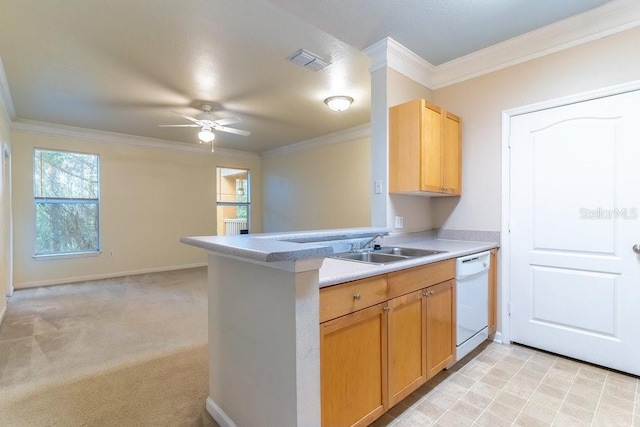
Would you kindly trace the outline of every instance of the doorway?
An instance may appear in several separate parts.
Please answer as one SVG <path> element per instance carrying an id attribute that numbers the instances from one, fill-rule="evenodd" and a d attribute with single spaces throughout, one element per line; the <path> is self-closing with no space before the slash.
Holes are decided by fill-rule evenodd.
<path id="1" fill-rule="evenodd" d="M 507 215 L 505 275 L 509 292 L 507 296 L 508 340 L 638 375 L 640 366 L 637 356 L 640 352 L 640 312 L 637 308 L 640 301 L 640 248 L 635 253 L 634 248 L 640 241 L 640 194 L 637 190 L 640 174 L 637 161 L 640 157 L 640 109 L 640 90 L 616 92 L 587 96 L 583 99 L 509 115 L 508 162 Z"/>
<path id="2" fill-rule="evenodd" d="M 2 238 L 0 244 L 0 280 L 2 284 L 0 288 L 5 290 L 1 293 L 11 296 L 13 292 L 12 231 L 11 202 L 11 155 L 9 146 L 4 142 L 0 142 L 0 146 L 2 151 L 2 161 L 0 161 L 0 178 L 2 181 L 0 184 L 0 231 Z"/>

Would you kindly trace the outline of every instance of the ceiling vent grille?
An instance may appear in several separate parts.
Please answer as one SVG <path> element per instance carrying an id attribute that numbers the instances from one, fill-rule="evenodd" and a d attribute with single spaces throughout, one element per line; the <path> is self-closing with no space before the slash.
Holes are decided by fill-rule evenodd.
<path id="1" fill-rule="evenodd" d="M 303 67 L 313 71 L 317 71 L 322 69 L 329 65 L 329 63 L 319 56 L 308 51 L 303 49 L 300 49 L 288 58 L 292 62 Z"/>

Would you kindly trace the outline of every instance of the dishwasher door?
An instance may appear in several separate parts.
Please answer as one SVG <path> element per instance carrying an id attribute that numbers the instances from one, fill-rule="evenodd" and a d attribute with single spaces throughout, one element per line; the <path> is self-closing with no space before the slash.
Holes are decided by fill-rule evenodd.
<path id="1" fill-rule="evenodd" d="M 456 300 L 457 334 L 456 339 L 457 361 L 476 347 L 487 338 L 488 312 L 488 272 L 490 264 L 490 254 L 489 251 L 458 258 L 456 262 Z"/>

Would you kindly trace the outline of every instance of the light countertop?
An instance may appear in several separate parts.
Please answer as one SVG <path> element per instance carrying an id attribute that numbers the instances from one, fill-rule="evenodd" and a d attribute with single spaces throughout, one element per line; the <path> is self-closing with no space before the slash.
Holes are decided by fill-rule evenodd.
<path id="1" fill-rule="evenodd" d="M 396 246 L 420 249 L 429 249 L 447 252 L 426 257 L 419 257 L 381 265 L 330 258 L 335 253 L 348 251 L 351 243 L 360 244 L 379 234 L 389 234 L 389 229 L 376 227 L 355 228 L 299 232 L 258 234 L 231 236 L 203 236 L 182 238 L 181 242 L 218 254 L 262 262 L 294 261 L 311 258 L 324 258 L 319 274 L 319 286 L 323 287 L 400 270 L 484 251 L 498 247 L 497 242 L 481 242 L 458 240 L 435 239 L 433 232 L 428 232 L 386 236 L 375 242 L 385 246 Z"/>
<path id="2" fill-rule="evenodd" d="M 396 240 L 391 246 L 397 246 L 420 249 L 430 249 L 448 252 L 425 257 L 414 258 L 382 265 L 350 261 L 331 258 L 325 258 L 319 272 L 320 287 L 324 287 L 345 282 L 364 278 L 431 263 L 489 250 L 500 246 L 494 242 L 474 242 L 454 240 L 432 239 L 425 239 L 404 243 Z"/>

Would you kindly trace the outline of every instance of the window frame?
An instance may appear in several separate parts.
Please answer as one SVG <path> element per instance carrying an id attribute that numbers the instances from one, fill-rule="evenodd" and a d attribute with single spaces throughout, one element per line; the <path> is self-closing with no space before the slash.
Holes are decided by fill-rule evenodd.
<path id="1" fill-rule="evenodd" d="M 50 148 L 34 147 L 33 152 L 33 164 L 32 177 L 33 183 L 32 187 L 33 203 L 33 223 L 34 225 L 33 258 L 37 260 L 52 260 L 73 258 L 92 257 L 98 256 L 102 253 L 101 248 L 102 239 L 101 238 L 102 231 L 101 220 L 102 216 L 101 197 L 101 159 L 99 154 L 87 152 L 79 151 L 55 149 Z M 49 253 L 38 254 L 36 251 L 37 247 L 37 206 L 41 203 L 80 204 L 97 204 L 97 222 L 98 226 L 97 237 L 97 250 L 69 252 Z M 35 191 L 35 176 L 36 172 L 35 165 L 36 151 L 49 152 L 65 153 L 92 156 L 96 158 L 97 166 L 97 179 L 96 183 L 97 189 L 97 199 L 79 198 L 65 198 L 37 197 Z"/>
<path id="2" fill-rule="evenodd" d="M 250 234 L 252 226 L 251 215 L 251 170 L 247 168 L 236 167 L 222 166 L 216 166 L 216 181 L 218 178 L 220 169 L 241 170 L 246 171 L 247 177 L 246 179 L 245 194 L 247 202 L 222 202 L 218 201 L 218 187 L 219 183 L 216 183 L 216 211 L 218 207 L 246 207 L 247 211 L 247 229 Z M 216 218 L 216 223 L 220 219 Z"/>

